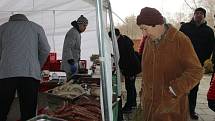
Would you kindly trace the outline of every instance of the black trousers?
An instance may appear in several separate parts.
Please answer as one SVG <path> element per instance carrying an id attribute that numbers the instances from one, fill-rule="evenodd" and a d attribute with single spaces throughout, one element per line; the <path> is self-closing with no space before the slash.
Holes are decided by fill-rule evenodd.
<path id="1" fill-rule="evenodd" d="M 208 100 L 208 106 L 211 110 L 215 112 L 215 100 Z"/>
<path id="2" fill-rule="evenodd" d="M 125 105 L 125 107 L 129 107 L 136 106 L 137 105 L 136 100 L 137 94 L 135 85 L 136 75 L 134 76 L 125 76 L 125 86 L 127 93 L 127 99 Z"/>
<path id="3" fill-rule="evenodd" d="M 0 121 L 5 121 L 7 120 L 7 116 L 10 110 L 11 105 L 14 99 L 16 91 L 17 91 L 19 99 L 20 108 L 21 116 L 21 121 L 25 121 L 31 118 L 36 116 L 37 101 L 38 93 L 38 89 L 40 82 L 37 80 L 33 78 L 27 77 L 12 77 L 14 78 L 10 78 L 0 79 Z"/>
<path id="4" fill-rule="evenodd" d="M 190 113 L 194 113 L 195 112 L 197 97 L 197 93 L 199 88 L 199 84 L 197 84 L 190 92 L 188 96 L 189 100 L 189 107 Z"/>

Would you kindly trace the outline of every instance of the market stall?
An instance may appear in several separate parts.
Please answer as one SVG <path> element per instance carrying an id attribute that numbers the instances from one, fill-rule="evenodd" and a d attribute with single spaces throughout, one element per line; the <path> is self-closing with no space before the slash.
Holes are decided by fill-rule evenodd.
<path id="1" fill-rule="evenodd" d="M 90 79 L 95 79 L 94 77 L 86 78 L 78 78 L 79 80 L 73 81 L 67 80 L 68 82 L 53 86 L 53 90 L 44 90 L 42 91 L 51 95 L 51 96 L 55 95 L 57 98 L 48 99 L 52 101 L 61 97 L 63 105 L 59 105 L 55 112 L 51 111 L 47 111 L 46 114 L 57 118 L 63 118 L 56 116 L 60 112 L 64 110 L 71 113 L 72 118 L 77 118 L 77 115 L 84 115 L 80 118 L 84 117 L 89 119 L 93 117 L 97 117 L 97 119 L 93 119 L 91 120 L 116 121 L 117 119 L 117 115 L 119 90 L 118 85 L 119 73 L 118 66 L 116 73 L 112 74 L 111 47 L 110 41 L 106 31 L 107 23 L 107 12 L 111 13 L 111 9 L 110 4 L 108 0 L 52 0 L 52 2 L 43 0 L 21 0 L 16 2 L 9 0 L 2 0 L 0 6 L 0 24 L 6 22 L 10 16 L 17 13 L 21 13 L 26 15 L 30 20 L 35 22 L 39 24 L 44 28 L 50 44 L 52 49 L 51 51 L 57 55 L 56 59 L 60 60 L 62 51 L 64 37 L 69 28 L 71 27 L 70 22 L 78 18 L 82 14 L 86 16 L 89 20 L 89 24 L 86 31 L 82 36 L 82 46 L 81 59 L 89 61 L 90 56 L 93 54 L 98 54 L 99 56 L 98 60 L 100 65 L 98 65 L 99 69 L 99 76 L 95 84 L 88 84 Z M 94 105 L 96 112 L 95 114 L 92 114 L 87 117 L 86 116 L 92 108 L 87 109 L 83 109 L 83 105 L 87 105 L 87 104 L 82 104 L 79 102 L 84 102 L 84 98 L 88 102 L 95 101 L 91 104 L 99 104 L 96 106 Z M 115 55 L 115 64 L 118 60 L 117 48 L 114 49 Z M 68 95 L 72 97 L 65 97 L 61 95 L 62 91 L 64 94 L 68 94 L 68 92 L 74 92 Z M 61 90 L 60 88 L 65 88 L 66 84 L 69 87 L 67 92 Z M 110 17 L 111 28 L 113 31 L 113 22 L 110 14 Z M 116 47 L 116 42 L 113 43 L 114 47 Z M 60 94 L 55 90 L 59 89 Z M 55 62 L 59 64 L 61 62 L 57 61 Z M 88 105 L 88 107 L 93 106 L 88 104 Z M 74 86 L 75 84 L 80 86 Z M 85 112 L 84 114 L 79 114 Z M 67 102 L 71 101 L 71 103 Z"/>

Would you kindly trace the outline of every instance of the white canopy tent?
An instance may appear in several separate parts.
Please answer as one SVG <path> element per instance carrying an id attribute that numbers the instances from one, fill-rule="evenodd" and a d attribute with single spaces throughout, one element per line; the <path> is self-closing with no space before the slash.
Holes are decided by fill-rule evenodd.
<path id="1" fill-rule="evenodd" d="M 21 0 L 17 1 L 13 0 L 1 0 L 0 3 L 0 24 L 4 23 L 4 22 L 8 21 L 8 19 L 12 14 L 21 13 L 25 14 L 29 19 L 30 20 L 42 25 L 46 33 L 48 39 L 51 46 L 51 51 L 53 52 L 57 52 L 58 58 L 59 59 L 61 59 L 63 44 L 64 38 L 66 34 L 67 31 L 72 27 L 71 24 L 72 21 L 77 19 L 80 15 L 82 15 L 86 16 L 89 20 L 89 24 L 86 30 L 82 35 L 82 47 L 81 58 L 89 60 L 89 57 L 93 54 L 98 54 L 98 48 L 96 30 L 96 9 L 95 5 L 96 1 L 94 0 Z M 105 9 L 104 12 L 106 12 Z"/>
<path id="2" fill-rule="evenodd" d="M 89 60 L 89 57 L 93 54 L 100 54 L 101 66 L 102 73 L 101 74 L 101 84 L 102 90 L 101 100 L 103 115 L 103 121 L 112 121 L 112 88 L 112 77 L 111 70 L 112 72 L 111 65 L 111 59 L 110 55 L 111 51 L 110 46 L 109 39 L 105 33 L 105 29 L 107 17 L 107 9 L 111 7 L 102 7 L 110 5 L 108 0 L 18 0 L 20 1 L 12 0 L 0 0 L 0 25 L 8 21 L 9 17 L 14 14 L 19 13 L 25 14 L 29 20 L 33 21 L 41 25 L 44 29 L 46 33 L 52 52 L 57 52 L 58 59 L 61 59 L 63 44 L 66 33 L 71 27 L 71 22 L 77 19 L 80 15 L 84 15 L 88 18 L 89 22 L 88 26 L 86 30 L 82 35 L 82 42 L 81 59 L 85 59 Z"/>

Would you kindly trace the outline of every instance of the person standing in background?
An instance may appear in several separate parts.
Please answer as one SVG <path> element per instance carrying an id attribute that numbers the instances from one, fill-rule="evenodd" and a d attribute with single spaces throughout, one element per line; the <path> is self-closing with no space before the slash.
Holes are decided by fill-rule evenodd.
<path id="1" fill-rule="evenodd" d="M 143 32 L 147 34 L 148 38 L 145 42 L 144 49 L 142 57 L 142 77 L 141 96 L 140 96 L 143 121 L 188 121 L 189 117 L 188 102 L 188 93 L 194 86 L 198 84 L 203 75 L 203 69 L 193 48 L 190 40 L 188 37 L 171 25 L 164 22 L 164 18 L 160 12 L 156 8 L 144 7 L 141 11 L 137 18 L 137 24 Z"/>
<path id="2" fill-rule="evenodd" d="M 128 37 L 126 35 L 122 35 L 119 30 L 120 29 L 115 29 L 115 33 L 118 45 L 119 55 L 120 55 L 119 62 L 119 67 L 121 72 L 125 79 L 125 86 L 127 93 L 127 97 L 126 102 L 122 110 L 123 113 L 130 113 L 132 110 L 133 107 L 134 109 L 137 105 L 136 99 L 137 95 L 136 89 L 135 85 L 136 75 L 141 72 L 141 65 L 137 56 L 135 53 L 133 46 L 134 45 L 132 40 Z M 111 32 L 108 33 L 110 38 L 112 37 Z"/>
<path id="3" fill-rule="evenodd" d="M 211 60 L 213 64 L 213 73 L 211 77 L 210 86 L 207 93 L 208 106 L 211 110 L 215 112 L 215 53 L 213 52 L 215 52 L 213 49 L 212 60 Z"/>
<path id="4" fill-rule="evenodd" d="M 145 41 L 147 38 L 147 36 L 143 36 L 142 41 L 141 39 L 140 44 L 138 50 L 138 52 L 141 56 L 142 55 L 144 48 Z"/>
<path id="5" fill-rule="evenodd" d="M 144 50 L 145 41 L 147 38 L 148 37 L 143 35 L 142 40 L 141 39 L 140 44 L 138 50 L 138 55 L 140 62 L 142 58 L 142 54 Z"/>
<path id="6" fill-rule="evenodd" d="M 33 22 L 28 20 L 26 16 L 22 14 L 15 14 L 10 17 L 8 22 L 5 23 L 0 26 L 0 121 L 6 121 L 9 110 L 15 96 L 16 90 L 19 98 L 21 116 L 21 120 L 25 121 L 36 116 L 37 99 L 38 95 L 38 90 L 41 78 L 41 69 L 46 61 L 47 58 L 50 51 L 50 47 L 47 40 L 44 30 L 41 26 Z"/>
<path id="7" fill-rule="evenodd" d="M 71 25 L 73 26 L 67 33 L 65 37 L 63 48 L 62 56 L 62 60 L 61 69 L 66 72 L 67 80 L 69 81 L 74 73 L 77 73 L 78 69 L 78 64 L 80 59 L 81 47 L 81 33 L 83 33 L 85 31 L 88 24 L 88 19 L 82 15 L 77 19 L 78 20 L 72 21 Z"/>
<path id="8" fill-rule="evenodd" d="M 198 57 L 203 67 L 205 60 L 209 59 L 212 53 L 215 42 L 214 33 L 212 29 L 208 26 L 207 27 L 207 23 L 205 20 L 206 14 L 206 10 L 200 7 L 200 8 L 195 9 L 193 18 L 192 19 L 190 22 L 182 24 L 180 30 L 181 31 L 190 38 L 193 46 Z M 198 85 L 197 85 L 190 91 L 189 96 L 189 103 L 190 115 L 192 119 L 196 120 L 198 119 L 198 115 L 195 111 L 197 96 L 197 94 L 199 87 L 200 82 Z"/>

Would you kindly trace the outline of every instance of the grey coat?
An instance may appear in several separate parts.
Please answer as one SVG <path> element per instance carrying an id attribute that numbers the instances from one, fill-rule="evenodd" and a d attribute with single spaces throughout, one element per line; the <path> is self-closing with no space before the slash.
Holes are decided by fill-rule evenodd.
<path id="1" fill-rule="evenodd" d="M 70 29 L 67 33 L 65 37 L 63 48 L 62 58 L 62 62 L 61 69 L 65 71 L 66 73 L 70 73 L 71 72 L 70 68 L 70 64 L 67 61 L 70 59 L 74 59 L 75 63 L 79 63 L 78 62 L 80 58 L 81 48 L 81 35 L 76 28 L 74 28 L 74 27 Z"/>
<path id="2" fill-rule="evenodd" d="M 47 58 L 50 51 L 50 47 L 47 40 L 45 33 L 42 27 L 35 23 L 28 20 L 24 15 L 20 14 L 17 16 L 12 16 L 9 21 L 0 26 L 0 79 L 12 77 L 31 77 L 36 79 L 39 80 L 41 79 L 41 69 L 45 62 Z"/>

